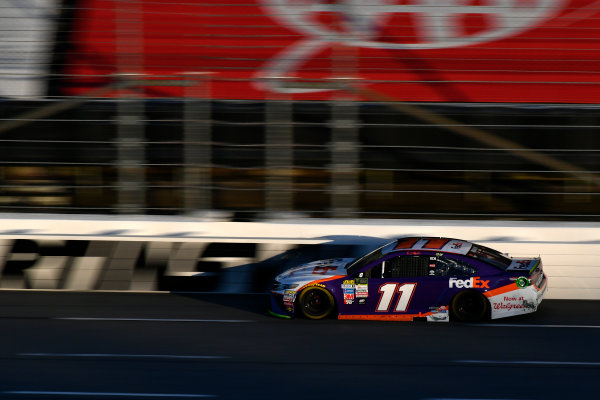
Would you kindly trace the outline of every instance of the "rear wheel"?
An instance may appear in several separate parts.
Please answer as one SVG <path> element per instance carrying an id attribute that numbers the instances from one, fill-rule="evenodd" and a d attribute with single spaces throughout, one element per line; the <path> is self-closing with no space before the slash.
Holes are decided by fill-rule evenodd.
<path id="1" fill-rule="evenodd" d="M 310 319 L 322 319 L 327 317 L 331 314 L 335 307 L 335 303 L 333 297 L 330 292 L 323 288 L 319 287 L 311 287 L 301 292 L 298 300 L 299 308 L 303 316 Z"/>
<path id="2" fill-rule="evenodd" d="M 472 322 L 484 320 L 488 317 L 489 311 L 489 302 L 484 296 L 477 292 L 473 291 L 466 291 L 458 293 L 453 299 L 450 306 L 451 314 L 457 320 L 465 322 Z"/>

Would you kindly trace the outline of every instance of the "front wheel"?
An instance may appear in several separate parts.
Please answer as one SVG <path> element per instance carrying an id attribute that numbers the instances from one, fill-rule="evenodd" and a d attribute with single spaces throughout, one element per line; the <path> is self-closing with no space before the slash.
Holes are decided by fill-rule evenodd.
<path id="1" fill-rule="evenodd" d="M 323 288 L 319 287 L 311 287 L 301 292 L 298 300 L 299 308 L 303 316 L 309 319 L 322 319 L 327 317 L 331 314 L 335 307 L 335 303 L 333 297 L 330 292 Z"/>
<path id="2" fill-rule="evenodd" d="M 464 322 L 473 322 L 480 321 L 487 318 L 489 311 L 489 302 L 484 296 L 477 292 L 471 291 L 465 291 L 457 294 L 452 300 L 450 307 L 451 315 L 458 320 Z"/>

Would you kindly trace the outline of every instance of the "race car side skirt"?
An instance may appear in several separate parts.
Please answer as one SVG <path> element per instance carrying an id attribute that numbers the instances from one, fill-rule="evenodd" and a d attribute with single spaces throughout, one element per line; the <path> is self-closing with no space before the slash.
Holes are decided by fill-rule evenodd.
<path id="1" fill-rule="evenodd" d="M 343 320 L 368 320 L 391 321 L 412 321 L 416 318 L 427 318 L 425 317 L 435 314 L 432 312 L 425 313 L 413 314 L 391 315 L 338 315 L 338 319 Z"/>
<path id="2" fill-rule="evenodd" d="M 272 311 L 273 310 L 268 310 L 268 313 L 273 316 L 286 319 L 291 319 L 292 317 L 288 315 L 279 314 Z"/>

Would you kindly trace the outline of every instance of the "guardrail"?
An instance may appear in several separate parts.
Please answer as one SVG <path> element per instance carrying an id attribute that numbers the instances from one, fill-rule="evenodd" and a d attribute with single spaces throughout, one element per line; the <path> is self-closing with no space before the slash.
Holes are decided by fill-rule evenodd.
<path id="1" fill-rule="evenodd" d="M 132 290 L 141 291 L 165 290 L 188 291 L 255 292 L 267 291 L 271 278 L 279 271 L 316 258 L 357 256 L 391 238 L 408 235 L 426 235 L 462 238 L 486 245 L 515 256 L 541 255 L 550 281 L 549 299 L 600 299 L 600 229 L 596 223 L 577 223 L 501 221 L 360 220 L 296 219 L 248 222 L 218 221 L 189 217 L 57 215 L 25 214 L 0 214 L 0 289 Z"/>

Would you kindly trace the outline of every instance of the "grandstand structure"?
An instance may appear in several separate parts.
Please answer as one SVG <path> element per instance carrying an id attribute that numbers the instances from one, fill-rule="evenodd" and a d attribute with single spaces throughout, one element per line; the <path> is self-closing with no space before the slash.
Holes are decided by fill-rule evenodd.
<path id="1" fill-rule="evenodd" d="M 241 0 L 213 1 L 26 0 L 2 5 L 0 75 L 0 212 L 170 214 L 226 215 L 237 220 L 301 214 L 316 217 L 576 220 L 600 220 L 600 4 L 593 0 L 449 1 L 440 6 L 424 0 L 376 0 L 363 3 L 352 0 Z"/>

